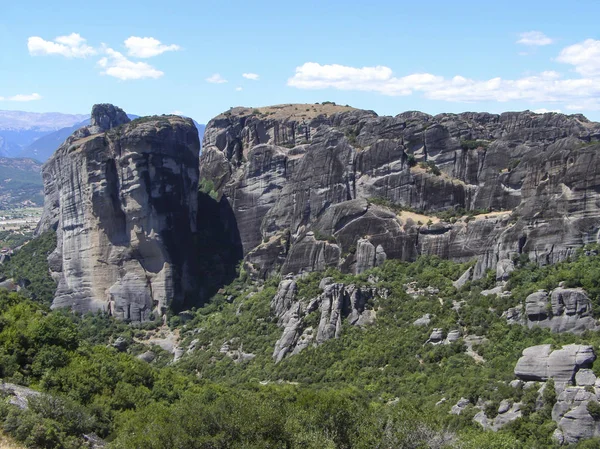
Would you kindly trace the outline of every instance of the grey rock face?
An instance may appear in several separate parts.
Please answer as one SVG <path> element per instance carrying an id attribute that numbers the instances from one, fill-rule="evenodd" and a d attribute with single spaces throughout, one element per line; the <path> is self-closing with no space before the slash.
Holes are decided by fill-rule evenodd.
<path id="1" fill-rule="evenodd" d="M 450 344 L 455 342 L 459 340 L 461 336 L 461 334 L 459 330 L 451 330 L 450 332 L 449 330 L 447 337 L 445 341 L 446 344 Z"/>
<path id="2" fill-rule="evenodd" d="M 583 387 L 568 387 L 558 396 L 557 401 L 552 410 L 552 419 L 558 423 L 558 432 L 553 436 L 562 444 L 567 444 L 576 443 L 581 440 L 600 436 L 600 422 L 596 421 L 588 412 L 587 407 L 589 402 L 597 402 L 597 398 L 598 388 L 594 394 Z"/>
<path id="3" fill-rule="evenodd" d="M 10 396 L 9 403 L 18 407 L 23 410 L 28 409 L 28 402 L 31 397 L 35 398 L 41 396 L 41 393 L 35 390 L 22 386 L 11 383 L 0 382 L 0 392 Z"/>
<path id="4" fill-rule="evenodd" d="M 456 281 L 453 281 L 453 286 L 457 289 L 459 289 L 463 287 L 471 278 L 473 269 L 471 268 L 473 267 L 469 267 Z"/>
<path id="5" fill-rule="evenodd" d="M 478 258 L 471 277 L 477 280 L 487 268 L 496 269 L 499 279 L 506 279 L 512 268 L 512 257 L 521 254 L 542 265 L 565 259 L 585 243 L 596 241 L 600 212 L 600 153 L 596 142 L 600 136 L 600 124 L 590 122 L 580 115 L 509 113 L 499 115 L 471 113 L 430 115 L 411 112 L 392 117 L 379 117 L 372 112 L 339 107 L 310 106 L 311 113 L 303 116 L 302 105 L 283 105 L 266 114 L 237 108 L 212 120 L 207 126 L 200 164 L 201 177 L 210 180 L 232 208 L 238 222 L 245 256 L 257 264 L 256 277 L 280 269 L 285 273 L 321 270 L 332 265 L 355 274 L 380 264 L 387 259 L 413 260 L 420 254 L 433 254 L 463 262 Z M 432 214 L 451 208 L 505 210 L 470 220 L 426 225 L 430 216 L 395 212 L 389 205 L 409 206 Z M 260 251 L 261 257 L 255 257 L 255 248 L 280 233 L 288 233 L 287 247 Z M 418 165 L 409 161 L 434 163 L 441 171 L 440 177 Z"/>
<path id="6" fill-rule="evenodd" d="M 513 421 L 514 421 L 522 416 L 521 403 L 517 403 L 511 404 L 508 400 L 503 400 L 500 405 L 496 417 L 492 419 L 488 418 L 483 410 L 477 413 L 477 415 L 473 418 L 475 422 L 478 422 L 484 429 L 488 430 L 497 431 Z"/>
<path id="7" fill-rule="evenodd" d="M 150 363 L 155 360 L 156 356 L 156 354 L 152 351 L 148 350 L 148 351 L 138 355 L 137 358 L 145 362 Z"/>
<path id="8" fill-rule="evenodd" d="M 133 321 L 147 321 L 153 313 L 161 315 L 170 304 L 182 303 L 185 293 L 194 289 L 194 277 L 190 271 L 194 261 L 190 247 L 196 227 L 199 141 L 193 121 L 176 116 L 164 116 L 131 123 L 122 110 L 108 105 L 97 105 L 93 111 L 93 125 L 81 129 L 65 142 L 43 168 L 45 206 L 38 233 L 53 227 L 57 233 L 57 248 L 48 258 L 52 275 L 58 284 L 53 304 L 54 308 L 67 307 L 79 313 L 103 310 L 118 318 Z"/>
<path id="9" fill-rule="evenodd" d="M 429 338 L 426 343 L 436 344 L 440 344 L 443 342 L 444 338 L 444 334 L 442 329 L 440 328 L 434 328 L 431 333 Z"/>
<path id="10" fill-rule="evenodd" d="M 368 301 L 378 295 L 383 296 L 386 292 L 379 292 L 375 287 L 365 287 L 359 288 L 354 285 L 347 285 L 333 282 L 330 277 L 321 280 L 320 287 L 324 292 L 317 297 L 311 299 L 297 298 L 297 289 L 296 282 L 292 279 L 285 279 L 280 282 L 277 294 L 273 298 L 271 302 L 271 309 L 278 319 L 278 325 L 284 329 L 282 335 L 276 343 L 273 354 L 274 361 L 279 362 L 288 354 L 296 354 L 300 352 L 311 344 L 319 345 L 329 340 L 340 336 L 344 318 L 350 325 L 363 326 L 372 324 L 375 319 L 375 312 L 366 307 Z M 306 324 L 306 317 L 313 313 L 319 313 L 318 325 L 316 329 Z"/>
<path id="11" fill-rule="evenodd" d="M 130 120 L 127 115 L 122 109 L 110 104 L 97 104 L 93 106 L 91 116 L 91 126 L 95 132 L 91 133 L 103 132 L 108 130 L 130 122 Z"/>
<path id="12" fill-rule="evenodd" d="M 496 268 L 496 281 L 507 281 L 509 277 L 511 272 L 514 271 L 515 267 L 513 261 L 509 259 L 502 259 L 498 261 Z"/>
<path id="13" fill-rule="evenodd" d="M 119 337 L 110 345 L 113 347 L 118 350 L 116 351 L 122 352 L 126 351 L 128 346 L 129 346 L 129 342 L 123 337 Z"/>
<path id="14" fill-rule="evenodd" d="M 418 326 L 428 326 L 431 321 L 431 316 L 430 314 L 426 314 L 419 318 L 413 322 L 413 325 Z"/>
<path id="15" fill-rule="evenodd" d="M 594 373 L 591 369 L 580 369 L 576 374 L 575 378 L 575 382 L 577 386 L 594 386 L 597 379 Z"/>
<path id="16" fill-rule="evenodd" d="M 540 291 L 533 293 L 526 298 L 526 304 L 527 324 L 530 328 L 537 326 L 551 329 L 554 332 L 561 332 L 582 333 L 588 330 L 594 330 L 598 328 L 598 324 L 592 316 L 592 303 L 583 289 L 572 289 L 558 288 L 552 291 L 550 295 L 544 291 Z"/>
<path id="17" fill-rule="evenodd" d="M 523 313 L 523 309 L 522 305 L 515 306 L 517 307 L 507 309 L 502 316 L 506 319 L 508 324 L 524 324 L 525 320 Z"/>
<path id="18" fill-rule="evenodd" d="M 578 370 L 582 368 L 587 368 L 591 366 L 596 357 L 592 346 L 571 344 L 559 349 L 552 351 L 551 345 L 542 345 L 530 347 L 523 350 L 523 355 L 518 361 L 514 371 L 516 376 L 520 379 L 527 381 L 545 381 L 551 378 L 558 383 L 572 383 Z"/>
<path id="19" fill-rule="evenodd" d="M 469 400 L 463 397 L 461 397 L 459 401 L 451 408 L 450 413 L 450 414 L 459 415 L 471 404 Z"/>

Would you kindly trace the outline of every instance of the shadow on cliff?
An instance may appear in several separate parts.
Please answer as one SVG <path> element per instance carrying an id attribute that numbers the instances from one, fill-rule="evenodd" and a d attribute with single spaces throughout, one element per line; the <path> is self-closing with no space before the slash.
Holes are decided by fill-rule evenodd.
<path id="1" fill-rule="evenodd" d="M 206 193 L 199 192 L 198 201 L 197 231 L 194 237 L 196 260 L 197 264 L 195 268 L 197 293 L 192 295 L 186 295 L 182 309 L 187 309 L 205 304 L 224 286 L 232 282 L 237 277 L 237 269 L 243 257 L 243 251 L 237 221 L 230 205 L 224 196 L 219 202 Z"/>

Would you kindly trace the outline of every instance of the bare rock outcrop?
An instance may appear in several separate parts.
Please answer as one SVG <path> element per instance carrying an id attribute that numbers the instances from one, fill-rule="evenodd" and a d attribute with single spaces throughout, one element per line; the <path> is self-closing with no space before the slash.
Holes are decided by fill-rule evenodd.
<path id="1" fill-rule="evenodd" d="M 545 381 L 551 378 L 558 384 L 568 384 L 572 383 L 578 370 L 590 367 L 593 362 L 596 358 L 593 348 L 588 345 L 584 345 L 572 344 L 564 346 L 560 349 L 552 350 L 551 345 L 547 344 L 530 347 L 523 350 L 522 356 L 518 361 L 514 371 L 515 375 L 520 379 L 526 381 Z"/>
<path id="2" fill-rule="evenodd" d="M 565 288 L 559 287 L 548 293 L 543 290 L 530 294 L 526 299 L 526 306 L 527 324 L 530 328 L 538 326 L 551 329 L 554 332 L 569 332 L 579 334 L 589 330 L 597 330 L 598 324 L 592 315 L 592 305 L 591 301 L 584 290 L 579 288 Z"/>
<path id="3" fill-rule="evenodd" d="M 600 384 L 591 367 L 596 357 L 592 346 L 572 344 L 564 346 L 560 349 L 552 350 L 551 345 L 543 345 L 530 347 L 525 349 L 515 368 L 515 374 L 520 380 L 510 383 L 516 387 L 524 381 L 528 383 L 543 382 L 553 379 L 557 397 L 552 409 L 552 419 L 557 423 L 557 428 L 553 435 L 554 439 L 561 445 L 575 444 L 581 440 L 600 436 L 600 424 L 598 413 L 600 409 Z M 548 385 L 544 382 L 539 390 L 540 395 Z"/>
<path id="4" fill-rule="evenodd" d="M 110 105 L 95 105 L 92 112 L 92 124 L 79 130 L 67 139 L 43 168 L 45 206 L 38 233 L 50 228 L 57 229 L 57 249 L 48 257 L 52 275 L 58 284 L 53 304 L 53 308 L 66 307 L 80 313 L 103 310 L 123 320 L 148 321 L 153 314 L 161 316 L 169 305 L 181 303 L 184 297 L 195 286 L 192 274 L 193 252 L 189 250 L 196 225 L 199 145 L 196 128 L 191 120 L 176 116 L 147 117 L 130 122 L 123 110 Z"/>
<path id="5" fill-rule="evenodd" d="M 392 117 L 380 117 L 372 112 L 327 104 L 323 105 L 284 105 L 258 109 L 236 108 L 216 117 L 207 125 L 200 165 L 201 177 L 212 182 L 221 198 L 228 202 L 237 220 L 244 255 L 258 278 L 278 270 L 293 274 L 335 267 L 357 274 L 391 259 L 413 260 L 420 254 L 433 254 L 462 262 L 478 258 L 470 278 L 479 279 L 487 269 L 496 269 L 498 278 L 505 281 L 512 269 L 512 258 L 521 255 L 543 265 L 566 259 L 580 246 L 596 240 L 600 223 L 600 125 L 580 115 L 536 114 L 529 111 L 499 114 L 472 113 L 429 115 L 411 111 Z M 436 213 L 450 209 L 489 210 L 473 219 L 459 219 L 452 223 L 435 220 Z M 285 245 L 264 244 L 285 233 Z M 420 210 L 422 214 L 398 213 L 398 207 Z"/>
<path id="6" fill-rule="evenodd" d="M 296 281 L 289 277 L 281 281 L 277 293 L 271 301 L 271 309 L 278 319 L 278 325 L 284 329 L 282 335 L 276 343 L 273 354 L 274 361 L 279 362 L 288 354 L 297 354 L 310 345 L 319 345 L 329 340 L 340 336 L 342 329 L 342 321 L 346 320 L 350 325 L 363 326 L 371 324 L 375 321 L 376 312 L 366 306 L 368 301 L 379 295 L 385 295 L 386 291 L 379 291 L 374 287 L 360 287 L 333 282 L 330 278 L 325 278 L 320 282 L 320 287 L 323 293 L 312 299 L 297 298 L 298 291 Z M 310 314 L 318 314 L 318 323 L 315 328 L 307 322 Z"/>

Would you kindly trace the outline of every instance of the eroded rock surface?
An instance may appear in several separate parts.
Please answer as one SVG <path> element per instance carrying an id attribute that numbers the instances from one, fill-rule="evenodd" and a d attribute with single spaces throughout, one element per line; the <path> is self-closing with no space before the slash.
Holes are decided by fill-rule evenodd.
<path id="1" fill-rule="evenodd" d="M 215 118 L 207 125 L 200 165 L 201 177 L 208 180 L 230 205 L 237 220 L 244 253 L 258 278 L 274 271 L 297 273 L 336 267 L 348 272 L 360 273 L 389 259 L 413 260 L 420 254 L 432 254 L 461 261 L 479 259 L 470 276 L 477 280 L 487 268 L 496 269 L 498 278 L 504 281 L 512 269 L 512 257 L 522 255 L 542 264 L 563 260 L 585 243 L 597 241 L 600 217 L 600 126 L 580 115 L 536 114 L 529 111 L 499 114 L 472 113 L 429 115 L 411 111 L 392 117 L 378 117 L 374 112 L 330 105 L 283 105 L 259 109 L 235 108 Z M 429 215 L 395 211 L 393 205 L 416 209 L 432 215 L 447 209 L 488 210 L 492 213 L 445 224 Z M 264 244 L 278 239 L 286 234 L 285 244 Z"/>
<path id="2" fill-rule="evenodd" d="M 593 348 L 588 345 L 581 345 L 573 344 L 564 346 L 560 349 L 552 350 L 551 345 L 547 344 L 530 347 L 523 350 L 522 356 L 518 361 L 514 371 L 515 374 L 519 379 L 527 381 L 545 381 L 551 378 L 557 383 L 572 383 L 578 370 L 582 368 L 589 368 L 596 358 Z"/>
<path id="3" fill-rule="evenodd" d="M 530 328 L 537 326 L 551 329 L 554 332 L 570 332 L 578 334 L 585 332 L 587 330 L 596 330 L 598 327 L 597 321 L 592 317 L 592 305 L 591 301 L 583 289 L 563 288 L 558 287 L 550 293 L 543 290 L 533 293 L 526 298 L 526 305 L 527 323 Z"/>
<path id="4" fill-rule="evenodd" d="M 57 248 L 49 257 L 50 272 L 58 284 L 53 304 L 53 308 L 66 307 L 80 313 L 102 310 L 122 319 L 134 321 L 146 321 L 155 313 L 161 315 L 170 304 L 182 303 L 184 296 L 195 286 L 191 270 L 194 254 L 189 250 L 196 224 L 197 204 L 199 143 L 196 129 L 192 120 L 174 116 L 149 117 L 130 122 L 123 110 L 110 105 L 95 105 L 92 112 L 92 124 L 79 130 L 67 139 L 43 168 L 45 206 L 38 232 L 53 228 L 57 231 Z"/>
<path id="5" fill-rule="evenodd" d="M 295 280 L 289 278 L 281 281 L 277 293 L 271 301 L 271 309 L 278 319 L 278 325 L 283 328 L 283 332 L 274 349 L 273 357 L 276 362 L 281 361 L 288 354 L 297 354 L 310 345 L 319 345 L 329 340 L 340 336 L 342 329 L 342 321 L 346 320 L 350 325 L 363 326 L 371 324 L 375 321 L 376 313 L 367 307 L 368 301 L 378 296 L 386 296 L 386 291 L 379 291 L 374 287 L 360 287 L 333 282 L 330 278 L 325 278 L 320 282 L 320 287 L 323 293 L 312 299 L 298 298 L 298 288 Z M 317 323 L 314 327 L 308 323 L 313 321 Z"/>

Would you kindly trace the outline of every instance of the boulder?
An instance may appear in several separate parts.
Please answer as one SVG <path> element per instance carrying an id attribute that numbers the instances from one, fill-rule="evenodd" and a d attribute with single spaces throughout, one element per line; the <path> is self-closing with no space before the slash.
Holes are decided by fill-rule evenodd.
<path id="1" fill-rule="evenodd" d="M 471 403 L 467 398 L 461 397 L 459 401 L 451 408 L 450 413 L 451 414 L 455 415 L 459 415 L 463 412 L 465 408 L 469 406 Z"/>
<path id="2" fill-rule="evenodd" d="M 550 309 L 548 299 L 548 294 L 545 290 L 541 290 L 531 294 L 526 298 L 526 305 L 525 310 L 529 321 L 531 322 L 542 321 L 548 319 L 548 316 L 551 310 Z"/>
<path id="3" fill-rule="evenodd" d="M 445 344 L 449 344 L 453 343 L 457 341 L 461 338 L 461 334 L 459 330 L 453 330 L 449 331 L 445 341 Z"/>
<path id="4" fill-rule="evenodd" d="M 425 314 L 420 318 L 419 318 L 413 322 L 413 325 L 418 326 L 426 326 L 430 324 L 431 320 L 431 314 Z"/>
<path id="5" fill-rule="evenodd" d="M 575 384 L 578 386 L 595 386 L 597 379 L 592 369 L 581 369 L 576 373 L 575 380 Z"/>
<path id="6" fill-rule="evenodd" d="M 530 381 L 545 381 L 551 378 L 557 382 L 572 383 L 576 373 L 579 369 L 590 367 L 596 357 L 592 347 L 587 345 L 583 345 L 571 344 L 559 349 L 552 351 L 551 345 L 542 345 L 530 347 L 523 350 L 522 356 L 518 361 L 514 371 L 516 376 L 521 380 Z"/>
<path id="7" fill-rule="evenodd" d="M 514 271 L 515 267 L 513 261 L 509 259 L 502 259 L 498 261 L 496 268 L 496 281 L 506 281 L 509 279 L 510 273 Z"/>
<path id="8" fill-rule="evenodd" d="M 22 410 L 28 409 L 28 402 L 30 398 L 35 398 L 41 396 L 41 393 L 37 391 L 30 388 L 18 385 L 11 383 L 6 383 L 2 381 L 0 384 L 0 392 L 9 396 L 9 403 L 16 406 Z"/>
<path id="9" fill-rule="evenodd" d="M 583 289 L 569 289 L 560 287 L 555 289 L 549 294 L 543 290 L 533 293 L 526 298 L 526 304 L 527 324 L 530 328 L 538 326 L 551 329 L 554 332 L 569 332 L 579 334 L 589 330 L 594 330 L 598 329 L 598 325 L 596 321 L 592 316 L 592 308 L 591 301 Z"/>
<path id="10" fill-rule="evenodd" d="M 125 337 L 120 336 L 113 342 L 111 346 L 118 350 L 119 352 L 123 352 L 127 350 L 127 348 L 129 345 L 129 343 Z"/>
<path id="11" fill-rule="evenodd" d="M 463 287 L 470 279 L 472 274 L 473 268 L 469 267 L 457 280 L 453 281 L 453 286 L 457 289 L 459 289 Z"/>
<path id="12" fill-rule="evenodd" d="M 143 353 L 138 355 L 137 357 L 138 359 L 148 363 L 150 363 L 155 360 L 156 356 L 156 355 L 153 351 L 149 350 Z"/>
<path id="13" fill-rule="evenodd" d="M 444 338 L 444 336 L 443 329 L 439 328 L 434 328 L 430 335 L 429 340 L 428 338 L 427 343 L 435 344 L 439 344 L 443 342 Z"/>

